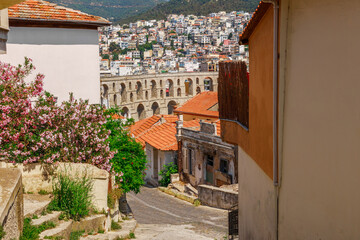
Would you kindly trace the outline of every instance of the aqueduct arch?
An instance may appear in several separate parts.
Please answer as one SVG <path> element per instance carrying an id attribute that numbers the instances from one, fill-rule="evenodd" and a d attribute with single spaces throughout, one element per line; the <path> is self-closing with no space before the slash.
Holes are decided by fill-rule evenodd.
<path id="1" fill-rule="evenodd" d="M 157 98 L 157 93 L 156 82 L 157 81 L 153 80 L 151 82 L 151 98 Z"/>
<path id="2" fill-rule="evenodd" d="M 170 79 L 169 78 L 166 82 L 166 97 L 174 97 L 174 84 L 172 80 Z"/>
<path id="3" fill-rule="evenodd" d="M 185 95 L 188 96 L 192 96 L 193 94 L 193 82 L 191 78 L 189 78 L 185 80 Z"/>
<path id="4" fill-rule="evenodd" d="M 168 114 L 170 114 L 168 115 L 173 114 L 174 109 L 177 104 L 176 102 L 172 100 L 173 101 L 171 101 L 167 104 L 168 110 Z"/>
<path id="5" fill-rule="evenodd" d="M 153 115 L 160 114 L 160 108 L 158 103 L 156 102 L 154 102 L 151 107 L 152 111 L 153 111 Z"/>
<path id="6" fill-rule="evenodd" d="M 146 114 L 144 105 L 143 104 L 139 104 L 137 108 L 138 119 L 141 120 L 146 118 Z"/>
<path id="7" fill-rule="evenodd" d="M 130 112 L 128 108 L 127 107 L 123 107 L 121 111 L 121 115 L 125 117 L 126 118 L 130 118 L 131 116 L 130 117 Z"/>

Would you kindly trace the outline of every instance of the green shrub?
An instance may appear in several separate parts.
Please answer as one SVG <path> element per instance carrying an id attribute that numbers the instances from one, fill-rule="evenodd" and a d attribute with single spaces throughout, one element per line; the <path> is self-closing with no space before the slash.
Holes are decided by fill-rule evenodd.
<path id="1" fill-rule="evenodd" d="M 46 195 L 51 194 L 45 190 L 41 190 L 37 193 L 41 195 Z"/>
<path id="2" fill-rule="evenodd" d="M 201 201 L 199 199 L 195 199 L 193 205 L 196 207 L 201 205 Z"/>
<path id="3" fill-rule="evenodd" d="M 130 232 L 129 235 L 130 240 L 131 239 L 135 239 L 136 238 L 134 232 Z"/>
<path id="4" fill-rule="evenodd" d="M 93 182 L 91 178 L 85 174 L 81 177 L 77 174 L 71 176 L 65 172 L 62 172 L 57 175 L 53 182 L 53 195 L 54 197 L 48 208 L 50 210 L 59 211 L 63 211 L 68 219 L 69 218 L 78 221 L 82 218 L 89 215 L 90 211 L 92 208 L 91 195 L 91 191 L 93 186 Z"/>
<path id="5" fill-rule="evenodd" d="M 0 224 L 0 240 L 3 239 L 3 238 L 6 234 L 4 231 L 2 226 Z"/>
<path id="6" fill-rule="evenodd" d="M 86 232 L 84 231 L 74 231 L 76 232 L 71 232 L 70 236 L 70 240 L 79 240 L 81 236 Z"/>
<path id="7" fill-rule="evenodd" d="M 122 228 L 120 224 L 112 220 L 111 223 L 111 230 L 118 230 Z"/>
<path id="8" fill-rule="evenodd" d="M 57 225 L 53 222 L 49 221 L 44 223 L 39 226 L 35 226 L 31 225 L 31 221 L 33 221 L 29 218 L 25 218 L 24 221 L 23 232 L 19 239 L 22 240 L 34 240 L 39 239 L 39 234 L 44 231 L 48 229 L 54 228 Z"/>
<path id="9" fill-rule="evenodd" d="M 164 169 L 159 172 L 160 177 L 161 175 L 161 180 L 159 182 L 160 186 L 165 186 L 163 187 L 169 186 L 167 185 L 171 183 L 171 174 L 179 173 L 178 172 L 177 164 L 176 166 L 174 163 L 171 163 L 164 165 Z"/>

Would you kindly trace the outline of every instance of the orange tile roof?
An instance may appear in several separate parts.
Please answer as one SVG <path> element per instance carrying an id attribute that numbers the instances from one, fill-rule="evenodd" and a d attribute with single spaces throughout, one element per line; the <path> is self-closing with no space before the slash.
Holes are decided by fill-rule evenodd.
<path id="1" fill-rule="evenodd" d="M 219 112 L 217 111 L 212 111 L 207 109 L 209 109 L 218 103 L 218 96 L 217 92 L 207 91 L 199 94 L 194 97 L 186 102 L 182 107 L 177 108 L 174 112 L 174 113 L 178 114 L 182 114 L 186 115 L 186 114 L 217 118 L 219 117 Z"/>
<path id="2" fill-rule="evenodd" d="M 149 131 L 142 136 L 141 136 L 139 140 L 145 144 L 146 143 L 147 143 L 155 148 L 159 150 L 166 151 L 176 151 L 178 150 L 178 146 L 176 136 L 176 124 L 174 123 L 164 123 L 154 127 Z M 183 126 L 188 128 L 193 127 L 199 127 L 199 120 L 194 120 L 190 121 L 184 121 Z"/>
<path id="3" fill-rule="evenodd" d="M 48 20 L 74 22 L 92 23 L 100 25 L 108 25 L 110 22 L 105 19 L 101 17 L 95 16 L 75 10 L 54 4 L 46 1 L 40 0 L 27 0 L 19 4 L 14 5 L 8 9 L 9 18 L 29 20 Z"/>

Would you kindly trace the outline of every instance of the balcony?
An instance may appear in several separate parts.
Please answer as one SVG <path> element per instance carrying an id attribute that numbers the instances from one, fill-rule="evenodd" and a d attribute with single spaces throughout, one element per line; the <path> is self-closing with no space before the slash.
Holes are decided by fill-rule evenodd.
<path id="1" fill-rule="evenodd" d="M 246 63 L 238 61 L 234 62 L 220 62 L 219 67 L 218 93 L 219 99 L 219 115 L 221 120 L 235 122 L 242 126 L 245 130 L 249 130 L 249 82 Z"/>

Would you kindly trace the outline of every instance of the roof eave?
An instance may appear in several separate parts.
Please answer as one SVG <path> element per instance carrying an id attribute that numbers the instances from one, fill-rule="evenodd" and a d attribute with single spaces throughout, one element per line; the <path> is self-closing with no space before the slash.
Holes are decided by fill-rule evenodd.
<path id="1" fill-rule="evenodd" d="M 111 25 L 111 22 L 105 22 L 87 21 L 67 20 L 47 19 L 39 19 L 27 18 L 9 17 L 9 22 L 10 26 L 15 25 L 24 25 L 24 26 L 33 24 L 46 25 L 57 24 L 61 25 L 74 26 L 95 27 L 100 27 L 107 26 Z"/>

